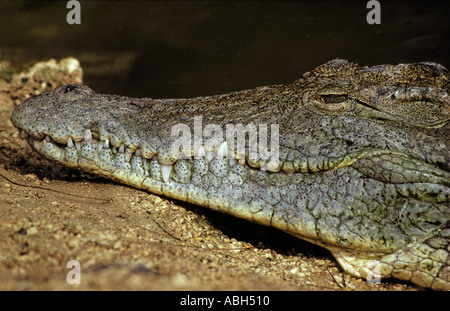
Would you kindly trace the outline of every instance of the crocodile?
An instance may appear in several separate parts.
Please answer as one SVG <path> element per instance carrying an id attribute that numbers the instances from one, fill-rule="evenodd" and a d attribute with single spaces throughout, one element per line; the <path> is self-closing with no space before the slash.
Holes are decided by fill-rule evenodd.
<path id="1" fill-rule="evenodd" d="M 226 213 L 264 225 L 271 226 L 328 249 L 345 272 L 353 276 L 373 280 L 395 278 L 436 290 L 450 290 L 450 94 L 450 74 L 444 66 L 429 62 L 393 65 L 363 66 L 341 59 L 335 59 L 319 66 L 292 83 L 267 86 L 219 95 L 190 98 L 161 99 L 139 98 L 100 94 L 83 85 L 63 85 L 50 92 L 34 96 L 17 106 L 12 115 L 13 123 L 36 152 L 69 168 L 75 168 L 154 193 Z"/>

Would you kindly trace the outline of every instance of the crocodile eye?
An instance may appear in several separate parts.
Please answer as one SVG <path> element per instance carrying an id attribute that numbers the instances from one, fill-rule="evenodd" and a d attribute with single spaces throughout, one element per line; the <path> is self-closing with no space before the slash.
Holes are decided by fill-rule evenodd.
<path id="1" fill-rule="evenodd" d="M 315 100 L 313 101 L 316 107 L 323 111 L 335 113 L 339 113 L 344 112 L 351 106 L 351 102 L 346 94 L 318 94 Z"/>
<path id="2" fill-rule="evenodd" d="M 335 104 L 340 103 L 346 100 L 347 100 L 347 95 L 342 95 L 331 94 L 327 95 L 321 95 L 321 97 L 326 104 Z"/>

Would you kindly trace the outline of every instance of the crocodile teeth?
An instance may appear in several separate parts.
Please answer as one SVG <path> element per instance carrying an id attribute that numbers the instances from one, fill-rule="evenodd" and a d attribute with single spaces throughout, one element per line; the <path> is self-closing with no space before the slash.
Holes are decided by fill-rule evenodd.
<path id="1" fill-rule="evenodd" d="M 168 182 L 170 174 L 172 167 L 172 165 L 163 165 L 161 164 L 160 166 L 162 177 L 165 182 Z"/>
<path id="2" fill-rule="evenodd" d="M 195 158 L 198 159 L 204 158 L 206 156 L 206 152 L 204 147 L 202 144 L 198 149 L 196 153 L 195 154 Z"/>
<path id="3" fill-rule="evenodd" d="M 48 144 L 49 143 L 51 142 L 51 138 L 47 135 L 45 136 L 45 140 Z"/>
<path id="4" fill-rule="evenodd" d="M 77 151 L 80 152 L 81 148 L 81 142 L 77 141 L 76 140 L 75 144 Z"/>
<path id="5" fill-rule="evenodd" d="M 123 154 L 125 152 L 125 148 L 123 144 L 121 144 L 118 150 L 118 152 Z"/>
<path id="6" fill-rule="evenodd" d="M 141 157 L 141 153 L 140 149 L 136 149 L 135 154 L 136 157 Z"/>
<path id="7" fill-rule="evenodd" d="M 84 141 L 87 142 L 92 141 L 92 134 L 91 130 L 87 129 L 86 129 L 83 134 Z"/>
<path id="8" fill-rule="evenodd" d="M 144 170 L 146 173 L 146 175 L 149 174 L 150 170 L 149 172 L 150 169 L 149 164 L 149 160 L 145 158 L 143 158 L 142 161 L 144 169 Z"/>
<path id="9" fill-rule="evenodd" d="M 104 142 L 103 148 L 105 149 L 109 149 L 110 148 L 109 144 L 109 140 L 107 138 Z"/>
<path id="10" fill-rule="evenodd" d="M 127 149 L 124 156 L 125 161 L 129 162 L 131 158 L 131 154 Z"/>
<path id="11" fill-rule="evenodd" d="M 217 149 L 216 154 L 216 158 L 221 159 L 225 158 L 227 155 L 227 141 L 225 141 L 221 143 L 221 144 Z"/>
<path id="12" fill-rule="evenodd" d="M 213 152 L 209 151 L 207 151 L 206 154 L 205 159 L 206 157 L 207 161 L 212 161 L 210 160 L 214 159 L 215 155 Z"/>
<path id="13" fill-rule="evenodd" d="M 103 145 L 100 141 L 97 146 L 97 152 L 100 154 L 102 152 L 103 148 Z"/>
<path id="14" fill-rule="evenodd" d="M 67 147 L 71 149 L 72 147 L 73 149 L 74 145 L 73 141 L 71 137 L 68 138 Z"/>

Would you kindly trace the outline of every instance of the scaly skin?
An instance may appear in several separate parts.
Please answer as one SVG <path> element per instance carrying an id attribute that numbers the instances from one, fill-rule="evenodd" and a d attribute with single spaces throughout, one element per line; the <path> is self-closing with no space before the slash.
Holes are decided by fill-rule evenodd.
<path id="1" fill-rule="evenodd" d="M 59 163 L 121 182 L 154 193 L 189 202 L 280 229 L 329 249 L 345 271 L 356 277 L 376 278 L 392 277 L 413 282 L 421 286 L 443 290 L 450 290 L 450 172 L 450 118 L 450 78 L 446 67 L 432 63 L 423 63 L 362 67 L 344 60 L 333 60 L 317 68 L 291 84 L 263 87 L 223 95 L 185 99 L 139 99 L 98 94 L 87 87 L 78 85 L 62 86 L 51 92 L 30 98 L 16 108 L 12 116 L 14 125 L 24 131 L 29 144 L 40 154 Z M 216 124 L 216 131 L 226 130 L 226 124 L 257 126 L 266 125 L 269 130 L 268 140 L 277 137 L 273 124 L 279 125 L 279 161 L 270 161 L 267 155 L 251 154 L 248 144 L 243 151 L 226 137 L 210 144 L 195 134 L 194 120 L 202 122 L 205 137 L 209 124 Z M 192 146 L 170 149 L 181 135 L 170 131 L 176 124 L 184 124 L 183 129 L 191 129 Z"/>

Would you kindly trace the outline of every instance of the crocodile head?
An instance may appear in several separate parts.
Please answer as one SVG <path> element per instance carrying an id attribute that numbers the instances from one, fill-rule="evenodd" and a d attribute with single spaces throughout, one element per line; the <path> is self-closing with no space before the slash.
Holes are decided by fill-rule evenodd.
<path id="1" fill-rule="evenodd" d="M 395 277 L 436 289 L 450 289 L 449 247 L 450 227 L 449 189 L 450 181 L 450 79 L 447 69 L 435 63 L 423 63 L 362 67 L 344 60 L 333 60 L 304 75 L 301 79 L 287 85 L 275 85 L 221 95 L 184 99 L 140 99 L 98 94 L 86 86 L 72 85 L 58 87 L 55 91 L 33 97 L 17 107 L 12 116 L 13 124 L 23 131 L 29 143 L 37 152 L 64 165 L 77 168 L 159 194 L 218 210 L 280 229 L 329 249 L 347 273 L 361 277 Z"/>

